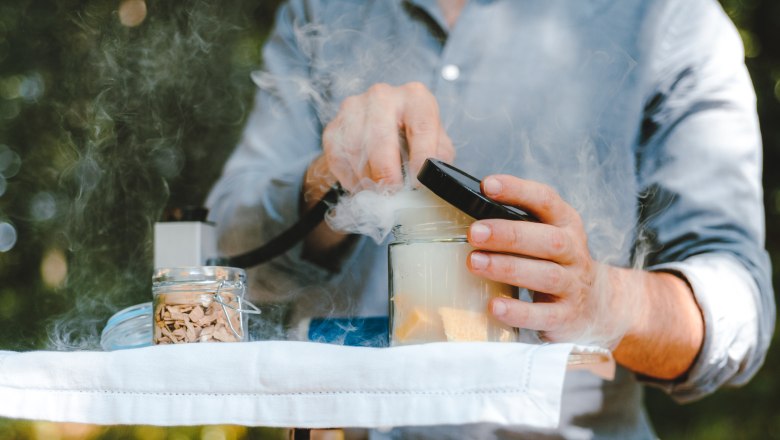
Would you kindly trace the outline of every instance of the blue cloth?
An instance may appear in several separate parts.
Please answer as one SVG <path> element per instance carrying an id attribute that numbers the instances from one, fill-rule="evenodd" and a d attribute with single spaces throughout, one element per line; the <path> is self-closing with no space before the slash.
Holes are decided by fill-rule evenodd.
<path id="1" fill-rule="evenodd" d="M 310 320 L 306 339 L 313 342 L 319 342 L 351 346 L 384 347 L 389 346 L 389 340 L 388 321 L 387 317 L 359 317 L 355 318 L 315 318 Z"/>
<path id="2" fill-rule="evenodd" d="M 453 29 L 448 28 L 434 0 L 293 0 L 279 10 L 276 27 L 263 52 L 264 68 L 252 76 L 259 87 L 243 138 L 207 201 L 220 232 L 220 249 L 227 254 L 237 254 L 266 241 L 297 220 L 302 178 L 309 162 L 321 152 L 321 130 L 336 114 L 342 100 L 380 82 L 398 85 L 417 80 L 429 88 L 439 103 L 442 120 L 457 150 L 455 164 L 478 177 L 501 172 L 551 184 L 583 216 L 593 257 L 611 264 L 677 272 L 689 281 L 705 319 L 705 343 L 695 365 L 684 379 L 672 382 L 651 381 L 621 369 L 613 383 L 574 373 L 566 381 L 561 428 L 556 432 L 535 433 L 573 438 L 649 438 L 654 436 L 642 408 L 642 380 L 663 388 L 679 401 L 695 400 L 723 386 L 745 383 L 762 364 L 774 328 L 775 312 L 768 257 L 765 251 L 761 179 L 762 151 L 753 90 L 744 63 L 740 37 L 715 0 L 587 0 L 469 0 Z M 387 314 L 386 243 L 357 240 L 337 271 L 329 271 L 300 259 L 300 247 L 252 273 L 255 297 L 296 301 L 299 316 L 371 316 Z M 473 426 L 428 431 L 394 430 L 386 436 L 475 438 L 509 437 L 521 427 Z"/>

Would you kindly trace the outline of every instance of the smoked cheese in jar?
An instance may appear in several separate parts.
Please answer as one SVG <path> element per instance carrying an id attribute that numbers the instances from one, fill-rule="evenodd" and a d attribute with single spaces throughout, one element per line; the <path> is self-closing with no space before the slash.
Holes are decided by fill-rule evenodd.
<path id="1" fill-rule="evenodd" d="M 467 242 L 466 233 L 474 219 L 451 206 L 424 188 L 412 192 L 422 202 L 413 204 L 413 208 L 400 210 L 397 216 L 398 225 L 393 228 L 394 239 L 388 247 L 390 310 L 390 346 L 435 342 L 452 341 L 512 342 L 517 340 L 517 329 L 507 326 L 488 314 L 488 302 L 495 297 L 517 298 L 518 288 L 477 276 L 468 271 L 466 262 L 473 247 Z"/>

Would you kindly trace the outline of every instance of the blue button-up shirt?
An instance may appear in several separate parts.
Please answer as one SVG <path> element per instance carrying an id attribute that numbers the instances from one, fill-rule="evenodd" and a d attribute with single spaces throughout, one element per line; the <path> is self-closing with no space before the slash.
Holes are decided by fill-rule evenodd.
<path id="1" fill-rule="evenodd" d="M 220 247 L 225 254 L 237 254 L 266 241 L 298 219 L 302 178 L 309 162 L 321 152 L 321 133 L 345 97 L 363 92 L 374 83 L 402 84 L 418 80 L 429 88 L 439 103 L 442 121 L 457 150 L 456 165 L 478 176 L 502 172 L 551 184 L 582 215 L 593 257 L 611 264 L 677 272 L 690 283 L 705 320 L 705 343 L 693 367 L 683 379 L 669 382 L 651 381 L 682 401 L 694 400 L 725 384 L 738 385 L 747 381 L 761 365 L 773 331 L 775 315 L 768 256 L 765 251 L 761 180 L 761 144 L 752 87 L 744 65 L 741 42 L 734 27 L 714 0 L 659 1 L 469 0 L 452 30 L 447 26 L 435 0 L 294 0 L 280 8 L 275 29 L 264 49 L 264 69 L 252 75 L 259 88 L 243 138 L 207 200 L 220 232 Z M 387 314 L 386 246 L 363 239 L 356 241 L 335 273 L 302 261 L 299 248 L 253 272 L 256 296 L 296 301 L 298 316 Z M 614 382 L 606 382 L 586 374 L 569 373 L 559 434 L 569 437 L 652 437 L 652 432 L 642 410 L 641 379 L 622 369 Z M 500 436 L 521 427 L 476 426 L 451 428 L 456 438 Z"/>

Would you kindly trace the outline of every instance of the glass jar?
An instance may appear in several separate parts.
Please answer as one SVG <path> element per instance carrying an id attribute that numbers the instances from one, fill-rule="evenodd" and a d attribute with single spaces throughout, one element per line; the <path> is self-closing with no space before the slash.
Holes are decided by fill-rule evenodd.
<path id="1" fill-rule="evenodd" d="M 246 274 L 243 269 L 217 266 L 201 266 L 197 267 L 161 268 L 156 270 L 153 279 L 153 319 L 154 329 L 153 340 L 154 344 L 163 344 L 197 342 L 234 342 L 247 340 L 247 315 L 243 313 L 245 304 Z"/>
<path id="2" fill-rule="evenodd" d="M 508 342 L 517 340 L 517 330 L 494 319 L 488 313 L 488 301 L 495 297 L 517 297 L 517 288 L 473 275 L 467 268 L 466 261 L 473 247 L 467 243 L 466 234 L 469 226 L 474 220 L 426 190 L 417 190 L 418 196 L 428 201 L 411 208 L 399 210 L 397 219 L 399 224 L 393 229 L 394 239 L 388 248 L 390 305 L 390 342 L 392 346 L 443 341 L 479 341 Z"/>

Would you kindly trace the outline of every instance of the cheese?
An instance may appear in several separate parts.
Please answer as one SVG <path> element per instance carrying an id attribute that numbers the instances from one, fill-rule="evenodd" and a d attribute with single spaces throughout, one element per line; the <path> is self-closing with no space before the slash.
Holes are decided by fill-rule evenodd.
<path id="1" fill-rule="evenodd" d="M 431 313 L 420 307 L 398 307 L 397 304 L 394 319 L 392 340 L 394 344 L 403 344 L 425 342 L 446 341 L 444 330 L 441 320 L 436 314 Z"/>
<path id="2" fill-rule="evenodd" d="M 439 307 L 438 312 L 441 317 L 447 341 L 455 341 L 459 342 L 474 341 L 488 341 L 488 318 L 486 313 L 447 307 Z"/>

